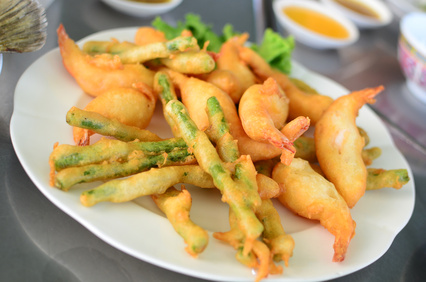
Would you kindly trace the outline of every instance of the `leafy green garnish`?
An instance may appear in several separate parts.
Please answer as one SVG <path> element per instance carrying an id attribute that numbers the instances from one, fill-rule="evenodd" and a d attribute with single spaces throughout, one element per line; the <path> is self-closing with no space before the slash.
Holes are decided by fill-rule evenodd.
<path id="1" fill-rule="evenodd" d="M 284 39 L 281 35 L 269 28 L 265 30 L 263 39 L 260 45 L 252 44 L 251 48 L 255 51 L 269 63 L 272 67 L 277 69 L 284 73 L 289 74 L 291 70 L 291 55 L 295 45 L 294 37 L 290 36 Z"/>
<path id="2" fill-rule="evenodd" d="M 185 17 L 185 21 L 178 21 L 175 27 L 171 26 L 159 17 L 155 18 L 152 23 L 153 27 L 163 32 L 168 40 L 169 40 L 181 35 L 183 30 L 189 30 L 197 40 L 200 47 L 202 49 L 206 41 L 210 41 L 207 50 L 215 52 L 219 52 L 222 44 L 230 38 L 241 33 L 236 32 L 231 24 L 227 24 L 223 27 L 222 34 L 218 35 L 212 30 L 212 26 L 202 22 L 200 16 L 188 12 Z M 284 38 L 279 34 L 269 28 L 265 30 L 263 39 L 260 45 L 253 44 L 251 48 L 267 61 L 272 67 L 288 74 L 291 70 L 291 54 L 295 46 L 294 38 L 290 36 L 291 37 Z"/>
<path id="3" fill-rule="evenodd" d="M 153 27 L 163 32 L 168 40 L 172 39 L 180 35 L 183 30 L 187 30 L 191 31 L 193 35 L 197 40 L 201 49 L 204 46 L 205 42 L 209 41 L 209 46 L 208 44 L 207 50 L 215 52 L 219 52 L 222 44 L 229 38 L 237 34 L 233 29 L 232 25 L 228 24 L 224 26 L 223 31 L 223 35 L 218 35 L 212 30 L 212 26 L 206 24 L 202 22 L 200 16 L 194 14 L 188 13 L 185 17 L 185 22 L 178 21 L 176 27 L 171 26 L 161 19 L 161 17 L 156 17 L 152 23 Z"/>

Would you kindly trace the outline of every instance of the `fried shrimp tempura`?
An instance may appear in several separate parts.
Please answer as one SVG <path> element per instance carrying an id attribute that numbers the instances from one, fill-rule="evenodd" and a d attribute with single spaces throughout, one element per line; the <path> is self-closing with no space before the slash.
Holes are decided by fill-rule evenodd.
<path id="1" fill-rule="evenodd" d="M 279 131 L 284 125 L 288 115 L 288 99 L 274 79 L 269 78 L 262 85 L 258 84 L 253 85 L 244 92 L 239 104 L 239 115 L 244 129 L 248 136 L 255 140 L 263 141 L 267 141 L 279 148 L 286 148 L 293 151 L 294 149 L 286 136 L 285 136 Z"/>
<path id="2" fill-rule="evenodd" d="M 288 115 L 288 99 L 276 81 L 272 78 L 268 78 L 262 85 L 256 84 L 248 88 L 243 95 L 239 104 L 239 114 L 243 128 L 247 135 L 253 140 L 263 142 L 268 142 L 282 151 L 281 162 L 288 165 L 291 161 L 295 153 L 295 149 L 292 142 L 309 128 L 309 118 L 299 117 L 293 121 L 284 126 Z"/>
<path id="3" fill-rule="evenodd" d="M 333 99 L 325 95 L 308 93 L 304 92 L 297 87 L 286 74 L 272 68 L 263 58 L 250 48 L 243 46 L 239 46 L 239 54 L 242 60 L 248 64 L 257 77 L 263 81 L 270 77 L 275 79 L 286 94 L 290 101 L 289 106 L 289 119 L 293 119 L 299 116 L 308 116 L 310 119 L 313 126 L 320 118 L 323 113 L 328 107 L 332 103 Z"/>
<path id="4" fill-rule="evenodd" d="M 374 97 L 384 89 L 382 85 L 378 87 L 366 89 L 348 94 L 336 99 L 326 111 L 316 126 L 314 134 L 317 158 L 322 170 L 326 176 L 335 186 L 338 191 L 345 200 L 350 208 L 354 207 L 357 202 L 364 194 L 366 189 L 367 171 L 362 156 L 365 140 L 360 134 L 359 130 L 356 125 L 356 119 L 359 110 L 365 103 L 375 103 Z"/>
<path id="5" fill-rule="evenodd" d="M 130 87 L 135 83 L 141 82 L 151 87 L 153 83 L 154 72 L 146 68 L 141 64 L 122 64 L 121 60 L 116 56 L 112 56 L 108 54 L 98 55 L 93 57 L 83 52 L 67 34 L 62 24 L 57 30 L 59 47 L 63 62 L 66 69 L 74 78 L 83 91 L 92 96 L 98 96 L 106 90 L 117 87 Z"/>
<path id="6" fill-rule="evenodd" d="M 333 262 L 340 262 L 344 260 L 347 249 L 350 242 L 355 233 L 355 222 L 352 218 L 348 207 L 345 201 L 336 190 L 333 184 L 312 169 L 308 162 L 298 158 L 294 158 L 290 166 L 286 166 L 280 163 L 275 166 L 273 172 L 273 178 L 282 187 L 283 193 L 278 197 L 279 201 L 295 213 L 309 219 L 318 220 L 329 232 L 335 236 Z"/>
<path id="7" fill-rule="evenodd" d="M 255 76 L 246 64 L 240 59 L 239 54 L 238 47 L 243 45 L 248 38 L 248 34 L 242 34 L 242 35 L 228 39 L 222 46 L 218 57 L 216 62 L 218 70 L 226 70 L 232 73 L 233 77 L 235 78 L 238 85 L 234 90 L 228 93 L 234 102 L 234 103 L 238 103 L 245 90 L 256 82 Z"/>

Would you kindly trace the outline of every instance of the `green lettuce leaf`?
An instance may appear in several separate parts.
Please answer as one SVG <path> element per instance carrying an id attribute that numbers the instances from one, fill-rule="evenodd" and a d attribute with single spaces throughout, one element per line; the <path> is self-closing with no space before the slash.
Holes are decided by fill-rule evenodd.
<path id="1" fill-rule="evenodd" d="M 219 35 L 212 31 L 212 25 L 208 25 L 202 22 L 200 16 L 191 13 L 187 13 L 185 17 L 185 21 L 178 21 L 175 27 L 171 26 L 161 19 L 161 17 L 156 17 L 152 23 L 153 27 L 165 33 L 166 38 L 170 40 L 180 35 L 183 30 L 187 30 L 191 31 L 193 35 L 197 40 L 200 48 L 203 48 L 205 42 L 209 41 L 209 46 L 208 44 L 207 50 L 215 52 L 219 52 L 221 46 L 225 40 L 237 34 L 233 29 L 232 25 L 225 25 L 223 29 L 223 34 Z"/>
<path id="2" fill-rule="evenodd" d="M 223 27 L 222 34 L 217 34 L 212 30 L 212 26 L 202 22 L 200 16 L 191 13 L 187 13 L 184 21 L 178 21 L 174 27 L 165 22 L 161 17 L 157 17 L 153 20 L 152 25 L 155 28 L 163 32 L 168 40 L 172 39 L 180 35 L 183 30 L 189 30 L 197 40 L 200 48 L 204 47 L 205 42 L 209 42 L 207 49 L 208 51 L 219 52 L 222 44 L 230 38 L 241 33 L 235 31 L 233 26 L 231 24 L 227 24 Z M 291 37 L 284 38 L 279 34 L 269 28 L 265 30 L 264 36 L 260 45 L 253 44 L 251 48 L 257 52 L 261 56 L 274 68 L 288 74 L 291 70 L 291 55 L 295 45 L 294 38 L 290 36 Z"/>
<path id="3" fill-rule="evenodd" d="M 287 74 L 291 73 L 291 58 L 292 52 L 295 46 L 295 42 L 293 37 L 291 36 L 284 38 L 278 33 L 269 28 L 268 27 L 265 31 L 262 41 L 260 45 L 253 44 L 251 48 L 255 51 L 269 63 L 272 67 L 277 69 Z"/>

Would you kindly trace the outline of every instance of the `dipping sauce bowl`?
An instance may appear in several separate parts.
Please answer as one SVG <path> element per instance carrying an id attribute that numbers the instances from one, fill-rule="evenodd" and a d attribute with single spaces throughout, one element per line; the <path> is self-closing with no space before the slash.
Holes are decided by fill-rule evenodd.
<path id="1" fill-rule="evenodd" d="M 411 93 L 421 101 L 426 104 L 426 13 L 418 12 L 406 14 L 401 20 L 400 25 L 400 35 L 398 43 L 398 59 L 403 72 L 406 78 L 406 84 Z"/>
<path id="2" fill-rule="evenodd" d="M 350 20 L 361 29 L 376 28 L 389 24 L 392 20 L 393 16 L 391 11 L 383 1 L 377 0 L 319 0 L 323 3 L 331 8 L 335 9 L 337 12 L 341 13 Z"/>
<path id="3" fill-rule="evenodd" d="M 278 0 L 273 2 L 274 13 L 277 20 L 289 34 L 293 35 L 295 40 L 313 48 L 322 49 L 333 49 L 343 47 L 353 43 L 359 38 L 359 31 L 355 25 L 341 14 L 318 2 L 306 0 Z"/>

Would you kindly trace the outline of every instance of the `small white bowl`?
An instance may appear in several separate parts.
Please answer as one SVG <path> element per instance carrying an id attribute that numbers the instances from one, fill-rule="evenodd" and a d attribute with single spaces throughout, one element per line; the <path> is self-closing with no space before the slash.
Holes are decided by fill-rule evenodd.
<path id="1" fill-rule="evenodd" d="M 424 10 L 420 5 L 426 6 L 424 5 L 426 4 L 425 0 L 403 0 L 405 1 L 397 0 L 387 0 L 388 4 L 393 11 L 396 15 L 397 17 L 401 17 L 408 13 L 413 12 L 424 12 Z"/>
<path id="2" fill-rule="evenodd" d="M 359 32 L 356 26 L 350 21 L 340 14 L 317 2 L 306 0 L 277 0 L 273 2 L 273 9 L 277 20 L 288 32 L 294 36 L 297 41 L 313 48 L 322 49 L 331 49 L 340 48 L 354 43 L 359 37 Z M 284 14 L 283 9 L 290 6 L 295 6 L 316 11 L 338 22 L 348 31 L 348 37 L 343 39 L 338 39 L 315 32 L 305 27 L 294 21 L 286 15 Z"/>
<path id="3" fill-rule="evenodd" d="M 377 14 L 379 18 L 375 19 L 361 14 L 352 10 L 333 0 L 321 0 L 324 4 L 332 8 L 341 13 L 345 16 L 352 21 L 360 28 L 365 28 L 363 29 L 371 28 L 375 28 L 387 25 L 391 22 L 393 17 L 392 13 L 388 7 L 382 2 L 377 0 L 355 0 L 360 4 L 370 8 L 372 10 Z"/>
<path id="4" fill-rule="evenodd" d="M 400 36 L 398 44 L 398 59 L 406 79 L 407 86 L 411 93 L 421 101 L 426 104 L 426 24 L 426 13 L 415 12 L 407 14 L 403 17 L 400 23 Z"/>
<path id="5" fill-rule="evenodd" d="M 159 3 L 149 3 L 137 2 L 125 0 L 102 0 L 104 3 L 117 10 L 128 15 L 139 17 L 150 17 L 165 13 L 173 9 L 181 4 L 182 0 L 170 0 L 169 2 Z"/>

